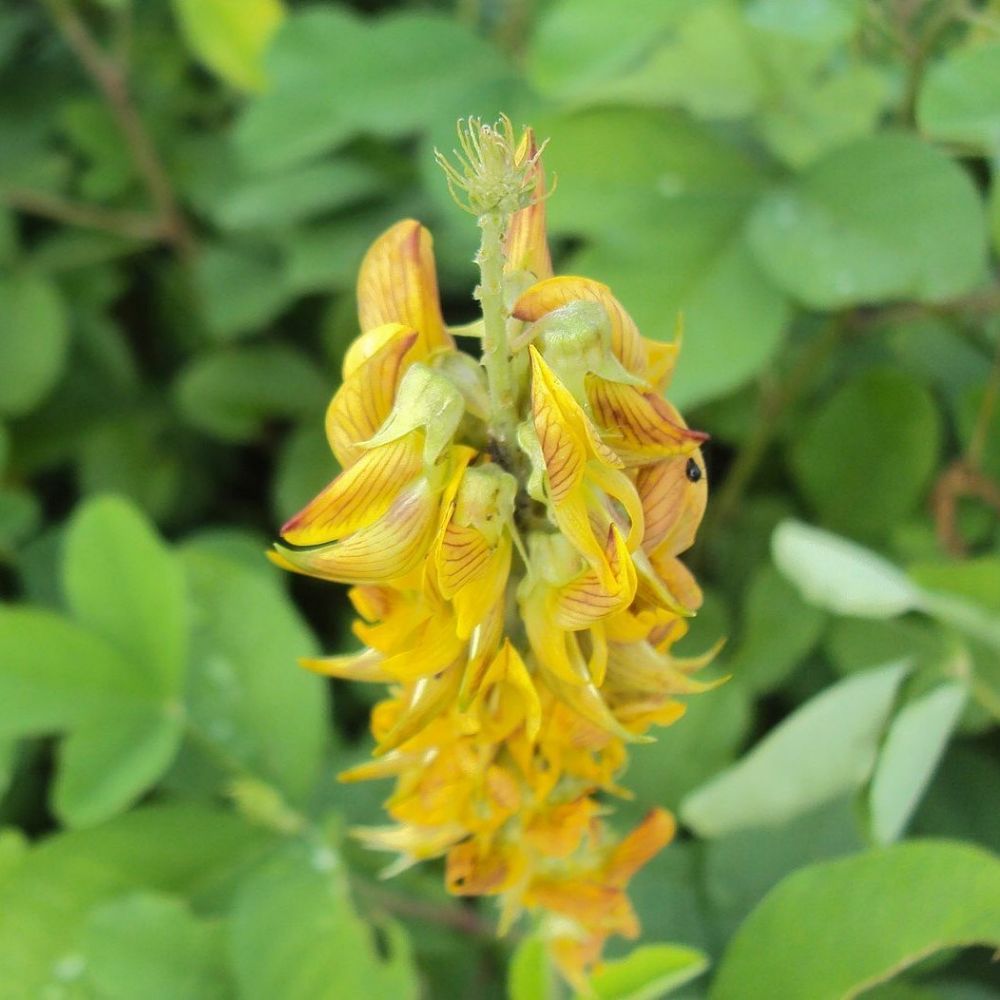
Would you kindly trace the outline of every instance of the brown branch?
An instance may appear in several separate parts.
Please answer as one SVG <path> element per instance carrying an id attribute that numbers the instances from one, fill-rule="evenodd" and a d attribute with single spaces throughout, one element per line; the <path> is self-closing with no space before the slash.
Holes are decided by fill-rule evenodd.
<path id="1" fill-rule="evenodd" d="M 0 191 L 0 201 L 16 210 L 66 224 L 108 232 L 128 239 L 145 240 L 157 240 L 167 237 L 159 218 L 141 213 L 114 210 L 77 202 L 52 194 L 25 189 L 12 188 Z"/>
<path id="2" fill-rule="evenodd" d="M 121 66 L 104 52 L 85 23 L 67 0 L 43 0 L 57 27 L 103 96 L 116 120 L 132 159 L 148 191 L 159 218 L 161 235 L 183 255 L 188 256 L 193 248 L 192 237 L 180 209 L 169 178 L 156 149 L 132 100 L 126 76 Z"/>

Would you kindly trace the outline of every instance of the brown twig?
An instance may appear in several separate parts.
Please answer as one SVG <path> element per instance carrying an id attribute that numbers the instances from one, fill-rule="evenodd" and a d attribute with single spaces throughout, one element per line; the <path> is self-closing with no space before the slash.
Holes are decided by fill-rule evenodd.
<path id="1" fill-rule="evenodd" d="M 57 27 L 103 96 L 116 120 L 132 159 L 148 191 L 159 219 L 159 233 L 185 257 L 193 250 L 192 237 L 180 209 L 169 178 L 153 142 L 132 100 L 126 75 L 119 63 L 106 54 L 71 4 L 65 0 L 41 0 L 49 11 Z"/>
<path id="2" fill-rule="evenodd" d="M 73 201 L 53 194 L 25 189 L 13 188 L 0 191 L 0 201 L 16 210 L 67 224 L 111 233 L 126 238 L 140 240 L 156 240 L 166 237 L 159 218 L 141 213 L 114 210 Z"/>

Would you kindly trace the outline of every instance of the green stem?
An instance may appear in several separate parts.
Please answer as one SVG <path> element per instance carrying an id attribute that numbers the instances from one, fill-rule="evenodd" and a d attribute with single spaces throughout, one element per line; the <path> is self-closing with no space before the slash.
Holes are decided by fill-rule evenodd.
<path id="1" fill-rule="evenodd" d="M 507 318 L 504 297 L 504 260 L 502 244 L 508 218 L 497 210 L 480 217 L 481 244 L 477 259 L 482 274 L 478 295 L 483 315 L 483 358 L 487 374 L 491 410 L 490 427 L 492 435 L 502 452 L 510 451 L 514 438 L 516 402 L 507 338 Z"/>

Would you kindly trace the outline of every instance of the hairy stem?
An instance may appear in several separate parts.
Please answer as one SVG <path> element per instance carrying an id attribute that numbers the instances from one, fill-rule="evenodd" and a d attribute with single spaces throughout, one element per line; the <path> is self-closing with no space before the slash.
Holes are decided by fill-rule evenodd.
<path id="1" fill-rule="evenodd" d="M 483 359 L 487 374 L 491 408 L 490 423 L 491 434 L 502 452 L 508 452 L 512 447 L 514 437 L 516 402 L 507 337 L 507 315 L 504 299 L 503 240 L 508 218 L 498 210 L 480 217 L 482 236 L 477 259 L 481 274 L 481 281 L 477 294 L 483 314 Z"/>

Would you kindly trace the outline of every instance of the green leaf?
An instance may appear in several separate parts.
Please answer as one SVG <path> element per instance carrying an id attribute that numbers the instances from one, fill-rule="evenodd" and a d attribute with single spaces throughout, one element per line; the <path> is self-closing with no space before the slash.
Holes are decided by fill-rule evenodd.
<path id="1" fill-rule="evenodd" d="M 680 806 L 683 821 L 705 837 L 716 837 L 746 828 L 777 825 L 861 786 L 870 776 L 875 765 L 879 744 L 900 684 L 908 669 L 905 664 L 891 664 L 841 681 L 812 698 L 774 728 L 737 763 L 686 797 Z"/>
<path id="2" fill-rule="evenodd" d="M 28 412 L 49 394 L 62 372 L 66 360 L 69 332 L 64 306 L 55 286 L 40 276 L 28 272 L 17 271 L 0 276 L 0 300 L 3 304 L 3 311 L 0 315 L 0 412 L 19 416 Z"/>
<path id="3" fill-rule="evenodd" d="M 1000 153 L 1000 43 L 993 42 L 971 48 L 954 50 L 929 68 L 923 80 L 917 107 L 917 119 L 920 130 L 933 139 L 971 145 L 987 155 Z"/>
<path id="4" fill-rule="evenodd" d="M 600 1000 L 657 1000 L 700 975 L 708 966 L 708 959 L 704 954 L 694 949 L 676 945 L 657 944 L 638 947 L 624 958 L 604 962 L 591 979 L 592 995 Z"/>
<path id="5" fill-rule="evenodd" d="M 241 999 L 246 1000 L 338 1000 L 345 997 L 372 997 L 417 998 L 417 986 L 405 934 L 393 924 L 386 928 L 387 958 L 379 958 L 372 931 L 353 911 L 338 857 L 329 848 L 295 845 L 253 874 L 236 897 L 231 918 L 229 948 Z"/>
<path id="6" fill-rule="evenodd" d="M 273 584 L 262 552 L 260 571 L 248 569 L 237 562 L 191 545 L 182 552 L 196 611 L 192 641 L 192 664 L 189 677 L 188 712 L 201 744 L 208 745 L 215 753 L 258 776 L 272 782 L 294 801 L 301 802 L 311 790 L 318 774 L 326 737 L 326 688 L 322 678 L 299 667 L 298 658 L 317 654 L 314 638 L 283 590 Z"/>
<path id="7" fill-rule="evenodd" d="M 708 400 L 734 389 L 765 367 L 779 347 L 788 313 L 785 297 L 766 279 L 747 249 L 741 228 L 748 201 L 728 195 L 678 197 L 649 212 L 643 224 L 620 236 L 610 236 L 571 258 L 570 271 L 589 275 L 610 285 L 648 338 L 670 342 L 682 317 L 684 333 L 684 359 L 669 390 L 672 402 L 683 407 Z M 717 363 L 720 355 L 728 360 L 724 366 Z"/>
<path id="8" fill-rule="evenodd" d="M 97 906 L 91 913 L 83 930 L 82 949 L 87 975 L 103 1000 L 132 1000 L 140 996 L 147 1000 L 219 1000 L 232 994 L 219 927 L 194 916 L 181 900 L 161 893 L 134 892 Z"/>
<path id="9" fill-rule="evenodd" d="M 267 78 L 262 65 L 265 49 L 284 17 L 284 10 L 281 0 L 173 0 L 174 9 L 187 45 L 196 57 L 223 79 L 241 89 L 256 91 L 265 89 Z"/>
<path id="10" fill-rule="evenodd" d="M 73 729 L 62 742 L 59 755 L 60 767 L 53 793 L 53 804 L 56 812 L 68 826 L 90 826 L 104 820 L 132 804 L 140 794 L 159 779 L 171 764 L 179 748 L 184 730 L 179 706 L 164 709 L 142 705 L 84 723 Z"/>
<path id="11" fill-rule="evenodd" d="M 517 946 L 510 961 L 507 984 L 507 992 L 508 1000 L 546 1000 L 554 994 L 555 985 L 554 976 L 556 975 L 549 960 L 545 942 L 540 935 L 534 934 L 523 939 Z"/>
<path id="12" fill-rule="evenodd" d="M 282 173 L 250 178 L 226 193 L 215 209 L 216 217 L 223 227 L 237 231 L 257 228 L 286 227 L 306 220 L 324 212 L 328 213 L 369 197 L 382 189 L 382 183 L 378 173 L 369 165 L 344 159 L 299 167 Z"/>
<path id="13" fill-rule="evenodd" d="M 257 331 L 278 315 L 290 298 L 277 257 L 274 253 L 261 253 L 252 249 L 216 244 L 202 249 L 196 263 L 195 280 L 209 331 L 220 341 L 231 340 Z"/>
<path id="14" fill-rule="evenodd" d="M 834 1000 L 857 995 L 931 953 L 950 947 L 1000 944 L 1000 861 L 982 850 L 955 842 L 931 841 L 902 844 L 800 870 L 780 884 L 748 919 L 727 949 L 710 994 L 711 1000 L 772 1000 Z"/>
<path id="15" fill-rule="evenodd" d="M 891 618 L 923 607 L 924 595 L 899 569 L 872 551 L 831 533 L 791 520 L 780 522 L 772 536 L 772 554 L 777 568 L 799 588 L 807 601 L 838 614 L 869 618 Z"/>
<path id="16" fill-rule="evenodd" d="M 90 913 L 96 905 L 138 888 L 185 895 L 194 894 L 206 905 L 232 883 L 234 874 L 258 857 L 273 838 L 264 831 L 251 828 L 230 812 L 189 803 L 140 808 L 98 827 L 50 836 L 38 843 L 0 882 L 0 967 L 4 972 L 0 995 L 12 998 L 46 996 L 47 989 L 65 991 L 68 985 L 59 974 L 74 970 L 82 974 L 81 939 Z"/>
<path id="17" fill-rule="evenodd" d="M 225 441 L 239 442 L 255 439 L 268 419 L 294 419 L 320 422 L 329 391 L 325 381 L 311 361 L 293 348 L 275 344 L 249 346 L 200 355 L 182 372 L 175 386 L 180 412 L 191 425 Z"/>
<path id="18" fill-rule="evenodd" d="M 912 512 L 922 498 L 938 460 L 942 435 L 937 406 L 926 388 L 903 373 L 888 369 L 870 369 L 840 387 L 801 427 L 792 445 L 791 458 L 797 484 L 825 523 L 834 530 L 870 537 L 879 536 Z"/>
<path id="19" fill-rule="evenodd" d="M 748 220 L 748 235 L 758 263 L 775 283 L 807 306 L 825 310 L 896 299 L 938 302 L 967 292 L 984 277 L 986 243 L 983 206 L 967 174 L 943 153 L 908 136 L 888 134 L 859 140 L 834 150 L 761 201 Z"/>
<path id="20" fill-rule="evenodd" d="M 738 643 L 727 661 L 726 668 L 739 682 L 758 692 L 775 689 L 805 658 L 818 641 L 825 622 L 825 615 L 814 606 L 803 601 L 795 587 L 771 565 L 763 564 L 749 585 L 744 601 L 742 626 Z"/>
<path id="21" fill-rule="evenodd" d="M 42 511 L 40 503 L 32 493 L 25 489 L 0 486 L 0 554 L 14 550 L 37 531 L 42 521 Z"/>
<path id="22" fill-rule="evenodd" d="M 66 532 L 63 569 L 63 587 L 73 617 L 117 647 L 128 660 L 134 673 L 150 678 L 152 688 L 168 697 L 180 691 L 187 654 L 188 605 L 183 572 L 176 557 L 161 540 L 152 525 L 135 507 L 121 498 L 106 496 L 88 500 L 76 509 Z"/>
<path id="23" fill-rule="evenodd" d="M 968 691 L 962 683 L 942 684 L 927 694 L 903 707 L 890 726 L 873 776 L 869 799 L 872 836 L 876 843 L 889 844 L 900 838 L 931 779 L 964 708 Z"/>
<path id="24" fill-rule="evenodd" d="M 91 825 L 128 806 L 162 776 L 179 746 L 181 729 L 178 706 L 150 683 L 150 677 L 97 635 L 84 630 L 55 614 L 30 609 L 0 610 L 0 720 L 0 736 L 22 736 L 69 732 L 59 751 L 60 766 L 54 793 L 55 810 L 70 825 Z"/>
<path id="25" fill-rule="evenodd" d="M 235 135 L 244 161 L 255 170 L 276 170 L 306 161 L 362 132 L 393 138 L 428 128 L 432 123 L 453 120 L 478 104 L 477 97 L 502 93 L 509 71 L 498 51 L 465 26 L 444 15 L 406 12 L 366 22 L 346 10 L 330 7 L 301 11 L 289 17 L 277 34 L 264 62 L 271 85 L 266 93 L 251 104 L 240 121 Z"/>

